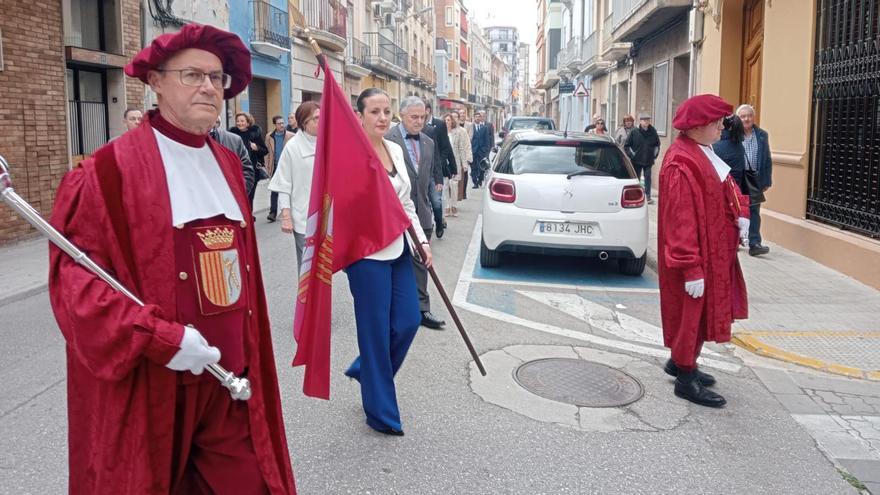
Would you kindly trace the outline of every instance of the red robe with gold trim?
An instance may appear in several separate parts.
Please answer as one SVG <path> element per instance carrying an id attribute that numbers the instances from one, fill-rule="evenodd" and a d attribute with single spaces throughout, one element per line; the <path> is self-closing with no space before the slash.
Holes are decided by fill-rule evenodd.
<path id="1" fill-rule="evenodd" d="M 148 304 L 140 308 L 53 246 L 50 253 L 50 298 L 59 326 L 67 342 L 70 493 L 145 494 L 169 493 L 172 472 L 171 460 L 175 422 L 175 401 L 179 375 L 164 366 L 178 350 L 183 327 L 172 319 L 177 315 L 175 258 L 171 208 L 163 164 L 148 116 L 143 124 L 98 150 L 93 157 L 65 176 L 59 188 L 52 218 L 53 225 Z M 253 395 L 248 404 L 252 439 L 263 476 L 273 495 L 296 493 L 284 429 L 267 309 L 253 226 L 248 223 L 245 233 L 250 294 L 253 332 L 248 332 L 245 343 Z M 239 157 L 211 140 L 207 141 L 244 216 L 250 217 Z M 117 174 L 101 173 L 105 166 L 119 170 Z"/>
<path id="2" fill-rule="evenodd" d="M 711 162 L 696 142 L 684 135 L 679 135 L 666 152 L 659 177 L 660 186 L 658 222 L 658 271 L 660 286 L 661 314 L 665 345 L 670 348 L 680 332 L 686 332 L 687 340 L 725 342 L 730 341 L 732 320 L 746 318 L 748 314 L 746 286 L 737 257 L 739 240 L 738 217 L 748 218 L 748 197 L 743 196 L 729 175 L 722 182 Z M 691 296 L 686 293 L 684 283 L 702 278 L 705 282 L 703 305 L 684 304 Z M 685 315 L 686 307 L 699 308 L 701 315 Z"/>

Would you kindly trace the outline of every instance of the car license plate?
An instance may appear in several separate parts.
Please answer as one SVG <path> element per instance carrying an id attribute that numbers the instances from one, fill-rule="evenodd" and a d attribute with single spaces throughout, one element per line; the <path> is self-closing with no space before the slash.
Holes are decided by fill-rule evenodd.
<path id="1" fill-rule="evenodd" d="M 595 224 L 576 222 L 563 222 L 539 221 L 537 224 L 537 233 L 544 234 L 554 234 L 575 236 L 590 237 L 596 235 L 597 228 Z"/>

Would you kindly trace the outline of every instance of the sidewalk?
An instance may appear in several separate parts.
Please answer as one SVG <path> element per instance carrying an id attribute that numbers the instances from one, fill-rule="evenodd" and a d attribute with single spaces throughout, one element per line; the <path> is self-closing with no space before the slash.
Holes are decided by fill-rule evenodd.
<path id="1" fill-rule="evenodd" d="M 749 256 L 744 248 L 740 250 L 739 258 L 746 280 L 749 297 L 749 319 L 735 322 L 732 342 L 754 353 L 839 375 L 872 380 L 880 379 L 880 292 L 820 264 L 769 242 L 765 242 L 771 249 L 769 254 L 758 257 Z M 657 206 L 652 204 L 649 208 L 650 217 L 648 265 L 656 270 L 657 259 L 656 226 Z"/>

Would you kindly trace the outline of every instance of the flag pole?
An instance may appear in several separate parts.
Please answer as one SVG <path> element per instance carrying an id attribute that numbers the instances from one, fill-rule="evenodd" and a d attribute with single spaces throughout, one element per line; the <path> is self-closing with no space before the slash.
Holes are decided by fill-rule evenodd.
<path id="1" fill-rule="evenodd" d="M 481 374 L 486 377 L 487 373 L 474 347 L 437 274 L 433 267 L 429 267 L 428 270 L 434 283 L 455 323 L 457 328 Z M 313 37 L 301 14 L 295 11 L 294 15 L 295 23 L 302 27 L 302 31 L 317 59 L 319 65 L 325 72 L 327 71 L 326 60 L 319 45 Z M 410 224 L 407 230 L 411 237 L 421 259 L 426 259 L 426 254 L 422 246 L 418 240 L 414 226 Z"/>

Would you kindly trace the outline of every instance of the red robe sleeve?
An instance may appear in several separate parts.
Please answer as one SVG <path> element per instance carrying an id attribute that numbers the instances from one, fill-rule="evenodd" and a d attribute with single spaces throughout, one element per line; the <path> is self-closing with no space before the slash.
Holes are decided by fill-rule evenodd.
<path id="1" fill-rule="evenodd" d="M 159 308 L 153 305 L 139 306 L 57 248 L 52 246 L 50 250 L 49 290 L 51 303 L 60 328 L 67 342 L 68 352 L 74 356 L 97 378 L 108 380 L 121 380 L 146 357 L 160 365 L 165 365 L 179 349 L 184 330 L 181 324 L 167 321 L 159 317 Z M 68 173 L 59 187 L 52 217 L 52 225 L 112 275 L 121 271 L 116 268 L 124 265 L 124 259 L 120 256 L 116 242 L 96 179 L 86 170 L 79 168 Z"/>
<path id="2" fill-rule="evenodd" d="M 669 268 L 683 271 L 685 281 L 692 281 L 704 278 L 702 256 L 700 252 L 700 242 L 698 230 L 698 219 L 693 189 L 685 174 L 678 167 L 672 166 L 665 177 L 666 181 L 663 193 L 663 217 L 665 221 L 665 248 L 663 254 L 665 265 Z"/>

